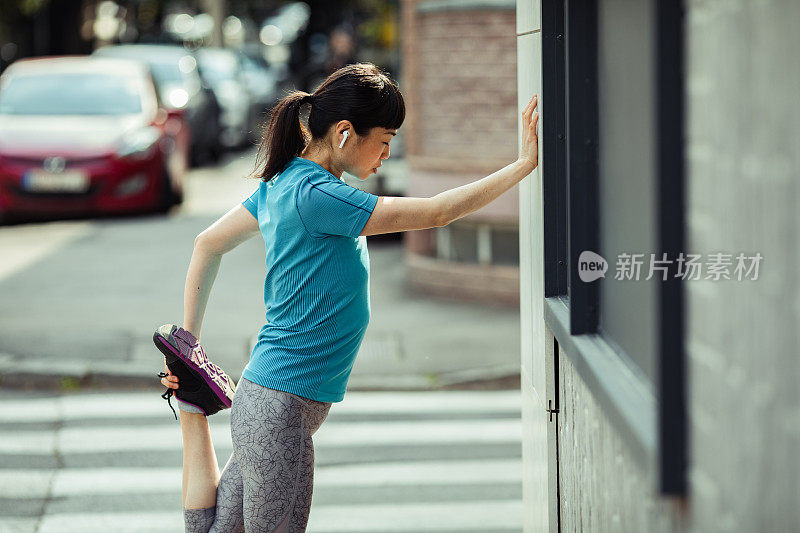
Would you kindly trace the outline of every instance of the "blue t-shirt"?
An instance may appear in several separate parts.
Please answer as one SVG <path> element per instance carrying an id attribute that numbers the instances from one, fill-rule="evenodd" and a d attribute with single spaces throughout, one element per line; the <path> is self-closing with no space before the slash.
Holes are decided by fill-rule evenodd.
<path id="1" fill-rule="evenodd" d="M 359 235 L 376 205 L 378 197 L 348 185 L 316 163 L 300 157 L 294 157 L 281 172 L 268 182 L 261 181 L 259 187 L 242 203 L 258 221 L 266 250 L 266 276 L 264 288 L 266 323 L 261 329 L 243 377 L 260 385 L 324 402 L 340 402 L 344 397 L 348 379 L 370 317 L 370 303 L 368 287 L 369 261 L 366 238 Z"/>

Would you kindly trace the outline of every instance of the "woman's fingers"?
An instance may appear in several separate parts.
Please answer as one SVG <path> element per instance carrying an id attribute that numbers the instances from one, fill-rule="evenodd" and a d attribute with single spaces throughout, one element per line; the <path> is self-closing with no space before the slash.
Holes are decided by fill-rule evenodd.
<path id="1" fill-rule="evenodd" d="M 533 104 L 529 111 L 530 115 L 531 115 L 525 125 L 529 127 L 535 138 L 536 136 L 536 131 L 538 122 L 539 114 L 537 110 L 538 106 L 538 95 L 533 95 L 535 96 L 531 100 Z"/>
<path id="2" fill-rule="evenodd" d="M 527 113 L 533 102 L 533 96 L 526 105 L 522 112 L 523 116 Z"/>
<path id="3" fill-rule="evenodd" d="M 523 121 L 522 137 L 523 149 L 523 155 L 538 166 L 538 140 L 537 129 L 539 117 L 538 109 L 538 94 L 534 94 L 526 106 L 522 113 Z"/>
<path id="4" fill-rule="evenodd" d="M 164 365 L 165 371 L 168 375 L 168 376 L 161 378 L 161 383 L 166 387 L 176 389 L 178 388 L 178 377 L 172 374 L 165 361 Z"/>
<path id="5" fill-rule="evenodd" d="M 534 101 L 535 95 L 529 101 L 524 108 L 522 114 L 524 118 L 528 113 L 532 106 Z"/>
<path id="6" fill-rule="evenodd" d="M 522 113 L 523 119 L 523 126 L 527 127 L 530 125 L 530 121 L 534 111 L 538 106 L 538 95 L 534 94 L 526 106 Z"/>
<path id="7" fill-rule="evenodd" d="M 179 387 L 178 382 L 178 378 L 175 376 L 166 376 L 168 377 L 161 378 L 161 383 L 166 387 L 176 389 Z"/>
<path id="8" fill-rule="evenodd" d="M 531 116 L 533 112 L 536 108 L 538 104 L 538 95 L 534 94 L 529 102 L 528 106 L 526 108 L 526 112 L 529 117 Z"/>

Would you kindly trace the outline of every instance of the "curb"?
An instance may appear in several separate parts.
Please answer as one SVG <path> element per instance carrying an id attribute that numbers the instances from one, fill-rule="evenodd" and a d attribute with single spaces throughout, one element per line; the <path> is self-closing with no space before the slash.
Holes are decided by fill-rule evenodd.
<path id="1" fill-rule="evenodd" d="M 119 372 L 119 365 L 114 365 L 113 371 L 108 363 L 84 361 L 19 361 L 5 354 L 0 354 L 0 389 L 66 391 L 115 388 L 136 389 L 163 389 L 151 364 L 146 369 L 130 362 L 124 372 Z M 496 366 L 439 373 L 392 375 L 351 375 L 347 391 L 421 391 L 444 390 L 498 390 L 517 389 L 521 386 L 519 365 L 496 365 Z"/>

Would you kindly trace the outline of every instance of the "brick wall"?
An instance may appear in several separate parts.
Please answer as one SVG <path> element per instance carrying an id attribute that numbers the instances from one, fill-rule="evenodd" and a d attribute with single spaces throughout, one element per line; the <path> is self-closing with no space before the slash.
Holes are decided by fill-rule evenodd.
<path id="1" fill-rule="evenodd" d="M 407 105 L 407 121 L 404 127 L 409 174 L 407 195 L 429 197 L 451 188 L 477 180 L 516 160 L 518 152 L 517 121 L 515 13 L 513 3 L 495 8 L 472 9 L 466 1 L 463 8 L 453 8 L 451 3 L 443 8 L 435 7 L 442 2 L 404 0 L 402 4 L 403 73 L 401 81 Z M 455 297 L 518 304 L 518 295 L 509 300 L 508 292 L 518 293 L 518 268 L 509 285 L 507 269 L 480 268 L 476 265 L 471 271 L 471 283 L 463 284 L 465 272 L 461 267 L 452 284 Z M 466 217 L 470 220 L 516 222 L 518 215 L 518 195 L 516 187 L 488 206 Z M 448 273 L 440 267 L 428 269 L 425 265 L 434 266 L 430 261 L 407 262 L 410 287 L 420 290 L 430 288 L 432 292 L 439 292 Z M 434 241 L 430 230 L 405 234 L 405 247 L 409 254 L 429 254 Z M 471 266 L 463 265 L 469 273 Z"/>
<path id="2" fill-rule="evenodd" d="M 513 10 L 499 11 L 480 11 L 421 13 L 417 16 L 416 37 L 418 41 L 416 79 L 412 81 L 418 96 L 416 113 L 425 118 L 419 122 L 418 138 L 412 155 L 435 159 L 458 160 L 466 169 L 470 165 L 478 169 L 511 163 L 517 157 L 516 128 L 516 48 L 513 33 L 515 18 Z"/>
<path id="3" fill-rule="evenodd" d="M 407 134 L 408 154 L 418 170 L 433 170 L 492 171 L 515 160 L 517 155 L 516 130 L 516 45 L 513 32 L 515 17 L 514 10 L 453 10 L 426 12 L 411 7 L 419 2 L 406 2 L 404 22 L 404 89 L 413 95 L 408 111 L 413 126 Z"/>

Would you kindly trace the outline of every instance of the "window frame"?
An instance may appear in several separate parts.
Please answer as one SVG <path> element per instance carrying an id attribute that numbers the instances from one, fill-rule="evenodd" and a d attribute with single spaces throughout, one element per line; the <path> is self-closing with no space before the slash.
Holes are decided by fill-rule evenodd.
<path id="1" fill-rule="evenodd" d="M 653 383 L 599 326 L 599 283 L 581 283 L 575 265 L 581 251 L 599 249 L 598 130 L 598 0 L 542 0 L 542 97 L 552 111 L 542 125 L 543 152 L 544 250 L 544 319 L 563 353 L 571 362 L 639 464 L 643 466 L 650 484 L 662 495 L 686 495 L 687 467 L 684 283 L 675 276 L 677 265 L 671 262 L 668 281 L 660 283 L 656 305 L 659 321 L 657 329 L 656 379 Z M 658 230 L 658 254 L 667 253 L 669 258 L 676 258 L 685 245 L 684 90 L 684 8 L 682 0 L 653 0 L 655 52 L 654 58 L 657 160 L 656 177 L 658 195 L 654 216 Z"/>

